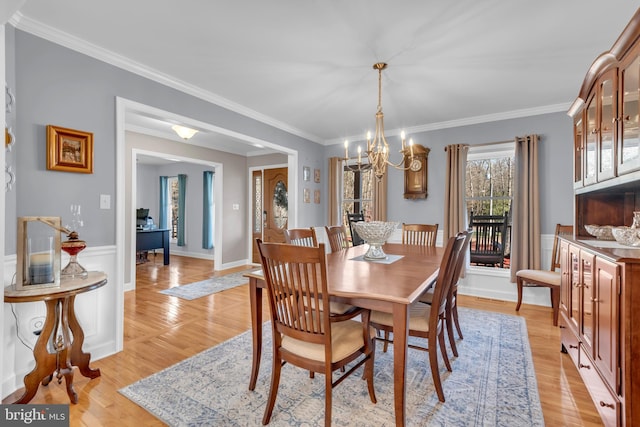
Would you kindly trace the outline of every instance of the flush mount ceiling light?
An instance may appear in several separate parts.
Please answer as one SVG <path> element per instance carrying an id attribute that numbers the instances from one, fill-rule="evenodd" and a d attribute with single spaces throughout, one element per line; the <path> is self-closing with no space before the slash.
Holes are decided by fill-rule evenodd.
<path id="1" fill-rule="evenodd" d="M 198 130 L 193 129 L 189 128 L 179 125 L 173 125 L 172 128 L 177 134 L 177 135 L 186 140 L 187 140 L 194 136 L 198 131 Z"/>
<path id="2" fill-rule="evenodd" d="M 409 141 L 408 148 L 405 139 L 405 134 L 403 130 L 401 133 L 401 139 L 402 147 L 400 151 L 403 155 L 402 159 L 398 164 L 392 163 L 389 159 L 389 147 L 384 134 L 383 116 L 381 100 L 381 88 L 382 70 L 387 69 L 387 63 L 375 63 L 372 68 L 379 72 L 378 81 L 378 102 L 376 116 L 376 125 L 374 138 L 372 140 L 370 132 L 367 133 L 367 148 L 365 153 L 377 179 L 381 179 L 386 172 L 387 165 L 406 171 L 413 160 L 413 140 Z M 358 152 L 357 169 L 364 168 L 361 162 L 361 149 L 358 145 Z M 349 159 L 348 150 L 348 141 L 345 141 L 345 161 Z"/>

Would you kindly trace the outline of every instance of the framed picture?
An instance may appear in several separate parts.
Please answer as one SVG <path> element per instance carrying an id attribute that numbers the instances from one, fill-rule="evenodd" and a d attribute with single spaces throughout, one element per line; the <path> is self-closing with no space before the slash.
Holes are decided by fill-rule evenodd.
<path id="1" fill-rule="evenodd" d="M 320 169 L 314 169 L 314 182 L 319 183 L 320 183 Z"/>
<path id="2" fill-rule="evenodd" d="M 47 169 L 68 172 L 88 173 L 89 174 L 93 173 L 93 134 L 91 133 L 49 125 L 47 127 Z"/>
<path id="3" fill-rule="evenodd" d="M 319 204 L 320 202 L 320 190 L 315 190 L 314 193 L 314 203 Z"/>
<path id="4" fill-rule="evenodd" d="M 303 169 L 303 180 L 306 181 L 310 181 L 310 167 L 306 166 L 304 166 Z"/>
<path id="5" fill-rule="evenodd" d="M 303 191 L 303 199 L 304 203 L 310 203 L 310 190 L 309 188 L 305 188 Z"/>

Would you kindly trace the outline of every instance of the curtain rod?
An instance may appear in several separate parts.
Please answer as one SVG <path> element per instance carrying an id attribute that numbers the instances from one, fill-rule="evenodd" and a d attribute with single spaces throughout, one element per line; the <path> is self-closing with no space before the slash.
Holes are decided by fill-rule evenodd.
<path id="1" fill-rule="evenodd" d="M 457 146 L 464 146 L 468 148 L 488 146 L 497 145 L 508 143 L 513 143 L 518 137 L 513 138 L 515 139 L 502 141 L 485 143 L 475 144 L 454 144 Z M 445 146 L 444 149 L 446 152 L 449 146 Z"/>

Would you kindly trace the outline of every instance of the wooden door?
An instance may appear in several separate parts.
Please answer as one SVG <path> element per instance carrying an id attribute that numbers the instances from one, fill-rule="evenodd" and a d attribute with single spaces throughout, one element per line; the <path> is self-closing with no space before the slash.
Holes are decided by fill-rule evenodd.
<path id="1" fill-rule="evenodd" d="M 260 262 L 255 241 L 255 237 L 260 237 L 266 242 L 276 242 L 285 243 L 284 231 L 288 226 L 288 168 L 276 168 L 274 169 L 265 169 L 263 172 L 262 185 L 258 185 L 261 189 L 262 193 L 261 204 L 261 214 L 257 213 L 255 209 L 260 209 L 259 203 L 254 201 L 253 221 L 262 221 L 261 228 L 254 223 L 253 232 L 253 262 Z M 254 200 L 259 198 L 256 186 L 256 173 L 260 175 L 260 171 L 256 171 L 253 177 L 254 193 Z"/>

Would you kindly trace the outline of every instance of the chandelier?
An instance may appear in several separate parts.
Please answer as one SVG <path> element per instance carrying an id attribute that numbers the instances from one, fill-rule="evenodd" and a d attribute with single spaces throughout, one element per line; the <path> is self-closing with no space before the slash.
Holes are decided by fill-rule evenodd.
<path id="1" fill-rule="evenodd" d="M 394 163 L 389 160 L 390 150 L 384 134 L 383 114 L 381 100 L 381 92 L 382 70 L 386 69 L 387 63 L 375 63 L 372 68 L 378 71 L 378 102 L 376 116 L 376 121 L 375 136 L 371 139 L 371 133 L 367 131 L 367 148 L 365 152 L 370 166 L 363 167 L 362 162 L 362 151 L 360 146 L 357 147 L 358 156 L 356 170 L 360 170 L 364 168 L 372 168 L 375 176 L 379 180 L 384 176 L 388 165 L 401 170 L 407 170 L 413 159 L 413 141 L 411 138 L 408 144 L 406 144 L 404 131 L 401 132 L 401 148 L 400 152 L 403 156 L 399 163 Z M 345 162 L 349 160 L 348 149 L 349 142 L 346 139 L 344 143 L 345 149 Z"/>

